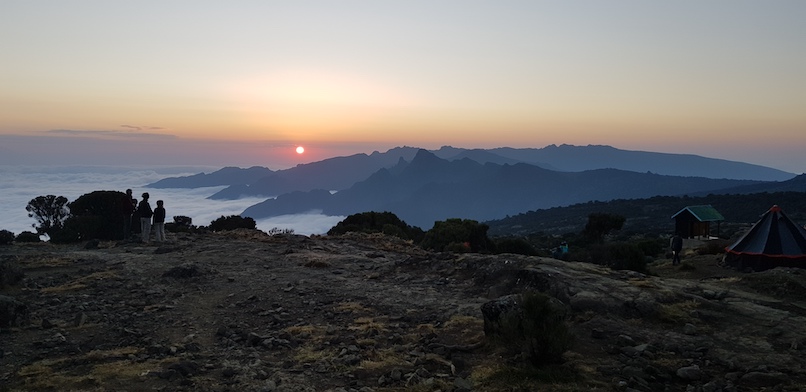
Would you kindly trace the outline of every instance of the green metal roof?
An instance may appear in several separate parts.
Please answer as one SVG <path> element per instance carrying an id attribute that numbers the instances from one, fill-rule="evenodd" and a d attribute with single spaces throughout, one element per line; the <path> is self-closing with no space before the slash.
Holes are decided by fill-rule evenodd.
<path id="1" fill-rule="evenodd" d="M 684 208 L 672 216 L 672 220 L 677 216 L 685 211 L 689 212 L 697 219 L 702 222 L 721 221 L 726 219 L 714 208 L 710 205 L 699 205 L 697 206 L 688 206 Z"/>

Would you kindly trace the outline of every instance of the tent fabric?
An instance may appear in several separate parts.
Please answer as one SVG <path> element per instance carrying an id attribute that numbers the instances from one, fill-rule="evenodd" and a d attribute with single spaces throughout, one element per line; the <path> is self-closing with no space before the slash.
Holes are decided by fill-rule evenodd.
<path id="1" fill-rule="evenodd" d="M 769 269 L 781 266 L 806 268 L 806 229 L 796 224 L 785 214 L 781 208 L 775 205 L 766 212 L 754 226 L 737 241 L 726 249 L 726 261 L 730 264 L 741 268 L 751 268 L 757 271 Z"/>

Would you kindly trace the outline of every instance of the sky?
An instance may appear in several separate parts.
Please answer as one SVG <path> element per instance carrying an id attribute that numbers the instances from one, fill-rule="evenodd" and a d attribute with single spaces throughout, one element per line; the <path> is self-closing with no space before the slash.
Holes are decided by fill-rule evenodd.
<path id="1" fill-rule="evenodd" d="M 806 143 L 806 2 L 800 1 L 551 1 L 206 1 L 4 0 L 0 5 L 0 165 L 161 165 L 262 166 L 278 169 L 335 156 L 382 151 L 403 145 L 434 149 L 444 145 L 467 148 L 519 147 L 539 148 L 552 144 L 604 144 L 624 149 L 693 154 L 759 164 L 797 173 L 806 172 L 802 151 Z"/>

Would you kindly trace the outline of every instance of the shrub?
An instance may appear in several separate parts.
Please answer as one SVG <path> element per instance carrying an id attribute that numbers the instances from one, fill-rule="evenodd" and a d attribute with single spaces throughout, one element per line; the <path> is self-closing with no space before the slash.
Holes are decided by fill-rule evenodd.
<path id="1" fill-rule="evenodd" d="M 192 226 L 192 218 L 185 216 L 173 216 L 174 223 L 178 226 L 183 226 L 189 228 Z"/>
<path id="2" fill-rule="evenodd" d="M 630 270 L 643 273 L 647 273 L 646 266 L 646 258 L 644 254 L 637 245 L 628 243 L 610 243 L 591 246 L 588 250 L 589 261 L 595 264 L 605 265 L 618 270 Z"/>
<path id="3" fill-rule="evenodd" d="M 509 253 L 534 256 L 538 253 L 529 242 L 520 238 L 503 238 L 495 241 L 495 245 L 496 253 Z"/>
<path id="4" fill-rule="evenodd" d="M 172 232 L 192 232 L 195 228 L 192 224 L 192 218 L 185 216 L 173 216 L 173 222 L 165 222 L 165 230 Z"/>
<path id="5" fill-rule="evenodd" d="M 35 233 L 28 231 L 23 231 L 16 237 L 15 241 L 21 243 L 26 243 L 41 242 L 41 239 L 39 235 Z"/>
<path id="6" fill-rule="evenodd" d="M 24 276 L 24 272 L 16 263 L 9 260 L 0 260 L 0 290 L 8 286 L 17 284 L 22 280 Z"/>
<path id="7" fill-rule="evenodd" d="M 280 229 L 276 227 L 273 228 L 268 230 L 266 233 L 271 236 L 277 235 L 288 234 L 294 234 L 294 230 L 292 229 Z"/>
<path id="8" fill-rule="evenodd" d="M 223 215 L 210 223 L 209 228 L 212 231 L 222 231 L 233 230 L 241 228 L 250 229 L 256 229 L 256 223 L 254 219 L 250 217 L 245 218 L 238 215 L 224 216 Z"/>
<path id="9" fill-rule="evenodd" d="M 78 198 L 69 205 L 72 216 L 65 221 L 64 229 L 57 233 L 48 233 L 54 242 L 73 242 L 92 239 L 107 240 L 118 240 L 123 238 L 123 213 L 121 209 L 121 200 L 127 197 L 125 193 L 117 191 L 93 191 Z"/>
<path id="10" fill-rule="evenodd" d="M 370 211 L 349 215 L 343 220 L 339 222 L 326 233 L 329 235 L 338 235 L 350 232 L 377 233 L 382 233 L 417 242 L 422 240 L 424 233 L 420 228 L 411 226 L 402 221 L 394 214 L 390 212 L 378 212 Z"/>
<path id="11" fill-rule="evenodd" d="M 520 307 L 504 316 L 501 321 L 498 340 L 508 348 L 520 351 L 529 364 L 536 366 L 562 362 L 562 354 L 568 350 L 573 342 L 573 337 L 565 322 L 566 310 L 552 303 L 551 298 L 544 294 L 535 292 L 527 292 L 522 295 Z"/>
<path id="12" fill-rule="evenodd" d="M 438 251 L 446 251 L 448 247 L 455 248 L 457 244 L 467 244 L 471 252 L 484 252 L 493 251 L 495 247 L 494 243 L 487 237 L 487 232 L 490 227 L 485 224 L 481 224 L 474 220 L 453 218 L 445 221 L 436 221 L 432 229 L 425 233 L 421 246 L 426 249 Z"/>
<path id="13" fill-rule="evenodd" d="M 715 255 L 725 253 L 725 248 L 731 245 L 731 241 L 720 239 L 716 240 L 710 240 L 706 242 L 702 245 L 696 249 L 697 255 Z"/>
<path id="14" fill-rule="evenodd" d="M 625 217 L 620 215 L 607 213 L 591 213 L 588 218 L 588 222 L 583 230 L 583 234 L 595 241 L 601 241 L 603 237 L 612 231 L 621 229 L 626 221 Z"/>
<path id="15" fill-rule="evenodd" d="M 644 255 L 652 257 L 656 257 L 664 252 L 666 246 L 668 241 L 661 239 L 646 239 L 638 241 L 635 245 L 643 252 Z"/>
<path id="16" fill-rule="evenodd" d="M 15 238 L 14 233 L 10 231 L 6 230 L 0 230 L 0 245 L 8 245 L 13 243 Z"/>

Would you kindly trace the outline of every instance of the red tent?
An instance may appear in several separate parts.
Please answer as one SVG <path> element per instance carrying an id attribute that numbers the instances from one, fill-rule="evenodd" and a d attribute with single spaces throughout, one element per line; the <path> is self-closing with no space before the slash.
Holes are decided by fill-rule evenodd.
<path id="1" fill-rule="evenodd" d="M 749 268 L 758 271 L 779 267 L 791 267 L 806 268 L 806 229 L 796 224 L 788 217 L 784 213 L 780 207 L 775 205 L 759 218 L 761 219 L 736 242 L 730 246 L 726 248 L 726 255 L 725 259 L 728 264 L 742 269 Z"/>

